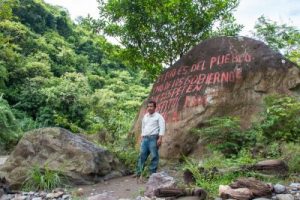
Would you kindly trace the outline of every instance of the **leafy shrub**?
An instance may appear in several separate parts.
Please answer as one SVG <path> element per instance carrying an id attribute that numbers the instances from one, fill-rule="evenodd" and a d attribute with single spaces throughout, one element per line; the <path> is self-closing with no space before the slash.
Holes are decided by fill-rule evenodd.
<path id="1" fill-rule="evenodd" d="M 130 172 L 134 172 L 136 168 L 137 164 L 138 157 L 139 155 L 139 151 L 136 150 L 133 142 L 136 139 L 133 137 L 126 137 L 128 138 L 123 138 L 117 141 L 112 145 L 107 144 L 107 148 L 116 155 L 119 160 L 127 167 Z"/>
<path id="2" fill-rule="evenodd" d="M 296 99 L 292 97 L 286 96 L 272 95 L 265 98 L 266 109 L 264 113 L 264 119 L 261 124 L 262 131 L 267 143 L 274 142 L 274 141 L 281 142 L 300 142 L 300 102 Z"/>
<path id="3" fill-rule="evenodd" d="M 17 121 L 14 115 L 12 110 L 7 102 L 7 101 L 2 98 L 2 95 L 0 95 L 0 144 L 1 148 L 5 147 L 2 150 L 9 148 L 9 146 L 16 142 L 20 133 L 20 129 L 17 123 Z"/>
<path id="4" fill-rule="evenodd" d="M 208 121 L 206 127 L 193 131 L 207 138 L 208 142 L 210 142 L 215 149 L 222 152 L 224 155 L 229 156 L 236 154 L 244 147 L 248 145 L 251 142 L 255 142 L 255 137 L 242 131 L 239 122 L 241 121 L 236 117 L 217 117 Z"/>
<path id="5" fill-rule="evenodd" d="M 282 156 L 281 156 L 288 164 L 290 174 L 291 173 L 300 173 L 300 148 L 299 144 L 291 143 L 287 143 L 282 145 Z"/>
<path id="6" fill-rule="evenodd" d="M 26 190 L 30 191 L 35 190 L 51 190 L 55 188 L 60 187 L 64 184 L 65 180 L 59 172 L 48 170 L 50 169 L 46 166 L 44 170 L 38 166 L 34 166 L 28 173 L 27 178 L 24 182 L 23 185 L 23 189 Z"/>

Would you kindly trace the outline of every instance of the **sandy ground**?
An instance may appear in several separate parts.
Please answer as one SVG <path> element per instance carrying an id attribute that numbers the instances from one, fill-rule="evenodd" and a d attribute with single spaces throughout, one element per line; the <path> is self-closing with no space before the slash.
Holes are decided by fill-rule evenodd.
<path id="1" fill-rule="evenodd" d="M 122 199 L 134 199 L 145 191 L 145 183 L 138 182 L 135 178 L 133 178 L 130 176 L 124 176 L 126 177 L 122 177 L 113 179 L 107 181 L 92 185 L 88 186 L 82 186 L 75 189 L 74 191 L 75 195 L 76 193 L 80 196 L 85 197 L 85 198 L 93 196 L 97 196 L 97 200 L 102 200 L 115 199 L 113 200 Z"/>
<path id="2" fill-rule="evenodd" d="M 113 179 L 93 185 L 74 188 L 73 193 L 77 194 L 76 193 L 80 195 L 81 199 L 98 200 L 110 200 L 129 199 L 133 200 L 137 198 L 139 196 L 143 196 L 143 192 L 145 191 L 146 185 L 146 181 L 145 179 L 142 183 L 141 181 L 137 181 L 137 179 L 133 178 L 130 176 L 124 176 L 126 177 L 122 177 Z M 178 198 L 178 200 L 196 200 L 199 198 L 195 197 L 180 197 L 182 198 Z"/>

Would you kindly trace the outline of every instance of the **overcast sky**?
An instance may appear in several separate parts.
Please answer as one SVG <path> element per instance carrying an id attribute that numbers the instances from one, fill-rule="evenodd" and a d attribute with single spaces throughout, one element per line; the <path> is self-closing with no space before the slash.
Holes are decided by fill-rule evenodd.
<path id="1" fill-rule="evenodd" d="M 255 23 L 260 16 L 263 15 L 270 19 L 280 23 L 287 23 L 290 25 L 297 26 L 300 30 L 300 0 L 240 0 L 240 3 L 237 9 L 234 13 L 238 23 L 243 24 L 245 27 L 241 35 L 250 36 L 249 31 L 253 29 Z M 45 2 L 56 5 L 59 5 L 66 8 L 69 12 L 73 20 L 80 16 L 86 16 L 89 14 L 96 19 L 98 15 L 97 2 L 96 0 L 45 0 Z"/>

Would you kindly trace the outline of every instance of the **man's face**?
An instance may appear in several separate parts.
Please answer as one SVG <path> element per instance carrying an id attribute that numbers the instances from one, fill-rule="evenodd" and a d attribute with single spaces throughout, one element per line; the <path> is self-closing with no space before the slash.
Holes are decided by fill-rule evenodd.
<path id="1" fill-rule="evenodd" d="M 153 114 L 155 112 L 155 108 L 153 103 L 148 103 L 147 105 L 147 109 L 148 113 Z"/>

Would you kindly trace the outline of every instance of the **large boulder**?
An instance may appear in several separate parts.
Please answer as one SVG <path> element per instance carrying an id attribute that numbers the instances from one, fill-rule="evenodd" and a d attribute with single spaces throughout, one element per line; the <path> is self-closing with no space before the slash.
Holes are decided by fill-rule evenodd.
<path id="1" fill-rule="evenodd" d="M 196 46 L 172 66 L 164 71 L 157 79 L 148 98 L 157 101 L 157 111 L 163 115 L 167 124 L 167 129 L 160 152 L 162 157 L 168 158 L 172 158 L 198 151 L 201 155 L 203 138 L 190 133 L 191 129 L 203 126 L 205 122 L 213 117 L 234 115 L 240 117 L 241 121 L 241 126 L 244 128 L 250 127 L 252 122 L 259 119 L 259 114 L 262 110 L 263 104 L 263 98 L 267 95 L 275 93 L 291 95 L 300 95 L 300 73 L 299 69 L 296 65 L 285 58 L 278 52 L 272 50 L 262 42 L 252 39 L 244 37 L 220 37 L 211 39 L 205 41 Z M 132 130 L 134 134 L 140 134 L 142 116 L 146 113 L 146 100 L 140 110 Z"/>
<path id="2" fill-rule="evenodd" d="M 70 183 L 77 184 L 88 184 L 96 182 L 105 177 L 111 177 L 112 174 L 117 175 L 117 174 L 121 175 L 121 167 L 119 162 L 111 153 L 104 149 L 99 147 L 83 138 L 68 131 L 68 130 L 60 128 L 41 128 L 25 133 L 25 134 L 8 158 L 5 163 L 0 169 L 0 174 L 6 177 L 13 188 L 18 188 L 23 183 L 33 166 L 38 166 L 42 169 L 46 169 L 56 171 L 60 171 L 64 176 L 68 178 Z"/>

